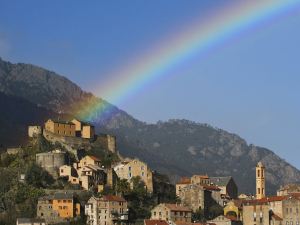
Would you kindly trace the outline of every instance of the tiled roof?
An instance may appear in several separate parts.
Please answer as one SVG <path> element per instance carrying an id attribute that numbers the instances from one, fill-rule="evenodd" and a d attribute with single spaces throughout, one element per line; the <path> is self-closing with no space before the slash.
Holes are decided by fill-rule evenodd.
<path id="1" fill-rule="evenodd" d="M 282 201 L 288 197 L 289 196 L 269 196 L 271 197 L 267 197 L 260 199 L 249 200 L 245 200 L 244 199 L 243 204 L 248 204 L 252 205 L 259 204 L 264 204 L 269 202 Z"/>
<path id="2" fill-rule="evenodd" d="M 211 184 L 212 182 L 214 185 L 221 186 L 227 186 L 227 185 L 232 177 L 230 176 L 226 177 L 210 177 Z"/>
<path id="3" fill-rule="evenodd" d="M 198 177 L 202 179 L 209 179 L 209 176 L 207 175 L 193 175 L 193 177 Z"/>
<path id="4" fill-rule="evenodd" d="M 53 195 L 49 195 L 38 198 L 41 200 L 49 200 L 64 199 L 73 199 L 74 197 L 72 193 L 62 193 L 59 192 L 55 193 Z"/>
<path id="5" fill-rule="evenodd" d="M 185 206 L 178 204 L 166 204 L 164 205 L 172 211 L 181 211 L 190 212 L 193 211 L 189 208 Z"/>
<path id="6" fill-rule="evenodd" d="M 220 191 L 221 189 L 214 185 L 201 185 L 205 188 L 203 189 L 214 191 Z"/>
<path id="7" fill-rule="evenodd" d="M 183 177 L 176 183 L 179 184 L 191 184 L 191 179 L 187 177 Z"/>
<path id="8" fill-rule="evenodd" d="M 156 220 L 146 219 L 145 221 L 144 219 L 144 224 L 147 225 L 169 225 L 167 221 L 163 220 Z"/>
<path id="9" fill-rule="evenodd" d="M 103 200 L 108 201 L 125 202 L 127 201 L 123 198 L 119 196 L 113 195 L 105 195 L 104 197 L 103 195 Z"/>
<path id="10" fill-rule="evenodd" d="M 89 157 L 95 161 L 102 161 L 100 159 L 95 156 L 89 155 L 87 156 Z"/>

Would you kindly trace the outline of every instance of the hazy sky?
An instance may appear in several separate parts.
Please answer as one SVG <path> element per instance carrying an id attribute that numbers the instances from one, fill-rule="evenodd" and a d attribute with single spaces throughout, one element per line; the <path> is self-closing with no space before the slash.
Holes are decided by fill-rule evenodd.
<path id="1" fill-rule="evenodd" d="M 213 125 L 238 134 L 251 143 L 269 148 L 299 168 L 300 146 L 300 72 L 300 12 L 298 8 L 291 13 L 273 19 L 264 24 L 248 30 L 214 48 L 205 54 L 185 62 L 180 65 L 167 76 L 145 87 L 138 93 L 118 106 L 140 120 L 151 122 L 173 118 L 184 118 Z M 67 77 L 85 89 L 109 100 L 109 96 L 103 96 L 97 86 L 109 79 L 113 71 L 123 67 L 129 61 L 133 61 L 161 40 L 171 35 L 176 35 L 176 31 L 194 22 L 195 18 L 203 17 L 226 5 L 226 1 L 192 1 L 165 0 L 161 1 L 142 1 L 138 0 L 124 1 L 39 1 L 27 1 L 0 0 L 0 58 L 14 62 L 32 63 L 54 71 Z"/>

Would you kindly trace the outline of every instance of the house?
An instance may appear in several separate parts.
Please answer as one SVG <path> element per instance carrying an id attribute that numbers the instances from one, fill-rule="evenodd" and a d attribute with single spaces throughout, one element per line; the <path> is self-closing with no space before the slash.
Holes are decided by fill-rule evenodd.
<path id="1" fill-rule="evenodd" d="M 236 219 L 236 218 L 232 216 L 227 216 L 221 215 L 207 222 L 210 224 L 221 225 L 242 225 L 242 222 Z"/>
<path id="2" fill-rule="evenodd" d="M 261 199 L 247 200 L 243 201 L 243 216 L 242 214 L 243 220 L 243 224 L 246 225 L 250 225 L 258 223 L 264 225 L 280 225 L 282 224 L 283 208 L 283 200 L 287 198 L 287 196 L 269 196 L 271 197 L 266 197 Z"/>
<path id="3" fill-rule="evenodd" d="M 74 119 L 71 121 L 74 125 L 75 123 L 75 128 L 77 136 L 79 136 L 83 138 L 92 139 L 95 137 L 95 130 L 94 126 L 86 122 L 83 122 L 77 119 Z"/>
<path id="4" fill-rule="evenodd" d="M 87 224 L 90 225 L 112 225 L 117 223 L 123 225 L 121 224 L 126 224 L 128 220 L 128 205 L 127 201 L 123 198 L 118 196 L 112 195 L 107 195 L 100 198 L 94 197 L 90 198 L 85 206 L 85 214 L 87 217 Z"/>
<path id="5" fill-rule="evenodd" d="M 151 210 L 151 218 L 149 219 L 156 220 L 160 220 L 171 221 L 175 223 L 178 222 L 191 222 L 192 210 L 189 208 L 185 206 L 177 204 L 172 204 L 162 203 L 158 205 Z"/>
<path id="6" fill-rule="evenodd" d="M 45 130 L 55 134 L 66 136 L 76 137 L 76 133 L 75 124 L 73 123 L 64 121 L 48 119 L 45 124 Z"/>
<path id="7" fill-rule="evenodd" d="M 74 164 L 74 168 L 77 169 L 83 168 L 84 166 L 91 165 L 96 165 L 101 167 L 101 159 L 97 158 L 97 157 L 89 155 L 88 155 L 84 157 L 79 161 L 80 162 Z"/>
<path id="8" fill-rule="evenodd" d="M 299 225 L 300 221 L 300 211 L 299 213 L 300 207 L 300 193 L 296 193 L 298 194 L 291 194 L 285 198 L 282 202 L 282 224 L 291 225 Z"/>
<path id="9" fill-rule="evenodd" d="M 115 166 L 114 169 L 117 175 L 120 179 L 125 179 L 129 181 L 130 184 L 132 178 L 137 176 L 141 178 L 141 179 L 145 184 L 145 186 L 148 192 L 152 193 L 153 191 L 153 187 L 152 172 L 146 163 L 143 162 L 137 159 L 131 159 L 127 161 L 124 161 Z"/>
<path id="10" fill-rule="evenodd" d="M 187 206 L 194 212 L 198 210 L 204 210 L 204 212 L 208 210 L 209 206 L 211 206 L 213 201 L 212 199 L 211 192 L 207 190 L 202 186 L 194 184 L 191 184 L 181 189 L 178 196 L 183 204 Z"/>
<path id="11" fill-rule="evenodd" d="M 44 219 L 28 218 L 17 218 L 16 225 L 46 225 L 46 223 Z"/>
<path id="12" fill-rule="evenodd" d="M 288 184 L 284 186 L 281 186 L 279 190 L 277 191 L 277 195 L 280 196 L 288 195 L 292 193 L 300 193 L 300 184 Z"/>
<path id="13" fill-rule="evenodd" d="M 99 185 L 101 185 L 100 189 L 103 190 L 103 188 L 106 183 L 106 174 L 103 168 L 102 168 L 97 165 L 95 165 L 89 164 L 77 170 L 79 180 L 79 184 L 86 190 L 90 190 L 92 188 L 98 189 L 99 187 Z"/>
<path id="14" fill-rule="evenodd" d="M 38 199 L 37 210 L 37 218 L 43 219 L 48 223 L 59 223 L 69 221 L 75 218 L 80 215 L 80 204 L 76 202 L 74 197 L 73 194 L 67 193 L 55 193 L 54 195 L 50 195 L 42 197 Z"/>
<path id="15" fill-rule="evenodd" d="M 228 196 L 233 199 L 236 199 L 238 195 L 238 189 L 236 184 L 234 180 L 231 176 L 226 176 L 228 177 L 210 177 L 211 184 L 215 185 L 216 186 L 221 189 L 221 195 Z"/>
<path id="16" fill-rule="evenodd" d="M 242 220 L 242 206 L 243 200 L 238 199 L 236 200 L 232 200 L 228 202 L 224 208 L 224 215 L 228 217 L 229 216 L 233 216 L 239 220 Z"/>
<path id="17" fill-rule="evenodd" d="M 210 185 L 210 178 L 206 175 L 193 175 L 191 178 L 191 183 L 193 184 L 206 185 Z"/>
<path id="18" fill-rule="evenodd" d="M 191 179 L 188 177 L 182 177 L 176 184 L 176 195 L 179 196 L 181 189 L 182 189 L 187 186 L 191 184 Z"/>

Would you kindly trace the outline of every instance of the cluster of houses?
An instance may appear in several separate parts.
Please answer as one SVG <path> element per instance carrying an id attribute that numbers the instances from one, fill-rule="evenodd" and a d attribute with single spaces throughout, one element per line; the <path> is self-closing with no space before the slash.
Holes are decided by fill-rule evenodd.
<path id="1" fill-rule="evenodd" d="M 180 203 L 173 204 L 167 203 L 160 203 L 151 210 L 151 217 L 144 220 L 144 225 L 198 225 L 202 224 L 217 225 L 300 225 L 300 185 L 288 185 L 280 188 L 275 196 L 266 197 L 265 176 L 265 167 L 260 161 L 256 167 L 256 196 L 250 196 L 243 194 L 238 195 L 238 188 L 232 176 L 224 177 L 211 177 L 207 175 L 194 175 L 190 177 L 182 177 L 176 184 L 176 194 Z M 78 185 L 85 191 L 101 192 L 106 187 L 114 188 L 119 180 L 124 179 L 131 183 L 133 177 L 140 177 L 149 193 L 153 193 L 153 174 L 147 164 L 137 159 L 124 159 L 106 169 L 101 163 L 101 159 L 87 154 L 71 165 L 66 158 L 66 153 L 57 149 L 47 153 L 40 153 L 36 155 L 36 163 L 51 174 L 55 178 L 65 178 L 70 184 Z M 37 209 L 37 217 L 33 219 L 19 218 L 16 225 L 23 225 L 28 224 L 43 225 L 67 222 L 75 219 L 84 213 L 87 219 L 87 225 L 103 225 L 128 224 L 128 203 L 122 196 L 112 195 L 102 195 L 92 196 L 82 208 L 74 194 L 69 192 L 59 191 L 53 194 L 42 197 L 38 200 Z M 71 123 L 48 120 L 45 125 L 46 132 L 53 132 L 57 135 L 85 138 L 92 138 L 95 134 L 92 126 L 77 120 L 72 120 Z M 209 217 L 210 210 L 214 205 L 223 208 L 223 213 L 214 218 Z M 205 222 L 194 221 L 192 216 L 200 212 L 206 217 L 211 219 Z M 41 129 L 31 127 L 31 135 L 39 133 Z"/>

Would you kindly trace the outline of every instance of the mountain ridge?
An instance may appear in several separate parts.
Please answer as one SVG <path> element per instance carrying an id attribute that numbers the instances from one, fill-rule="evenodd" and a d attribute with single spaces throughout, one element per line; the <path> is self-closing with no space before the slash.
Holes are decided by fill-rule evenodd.
<path id="1" fill-rule="evenodd" d="M 147 162 L 153 168 L 169 175 L 174 182 L 181 176 L 191 175 L 195 173 L 207 173 L 212 176 L 223 176 L 232 175 L 236 180 L 242 192 L 253 192 L 255 185 L 255 166 L 258 161 L 263 161 L 267 168 L 267 186 L 270 193 L 274 193 L 280 184 L 300 181 L 300 171 L 268 149 L 253 145 L 249 145 L 244 139 L 237 135 L 209 125 L 186 120 L 175 119 L 163 122 L 159 121 L 153 125 L 138 120 L 122 110 L 102 99 L 82 90 L 79 86 L 68 79 L 53 72 L 30 64 L 13 64 L 0 59 L 0 92 L 7 96 L 13 96 L 24 99 L 37 107 L 43 108 L 48 111 L 53 111 L 53 115 L 57 116 L 61 113 L 67 113 L 77 117 L 86 119 L 95 124 L 98 132 L 107 132 L 118 136 L 118 144 L 120 152 L 126 156 L 136 156 Z M 97 106 L 98 111 L 90 112 L 85 108 L 87 104 Z M 249 173 L 253 173 L 253 179 L 249 179 Z"/>

